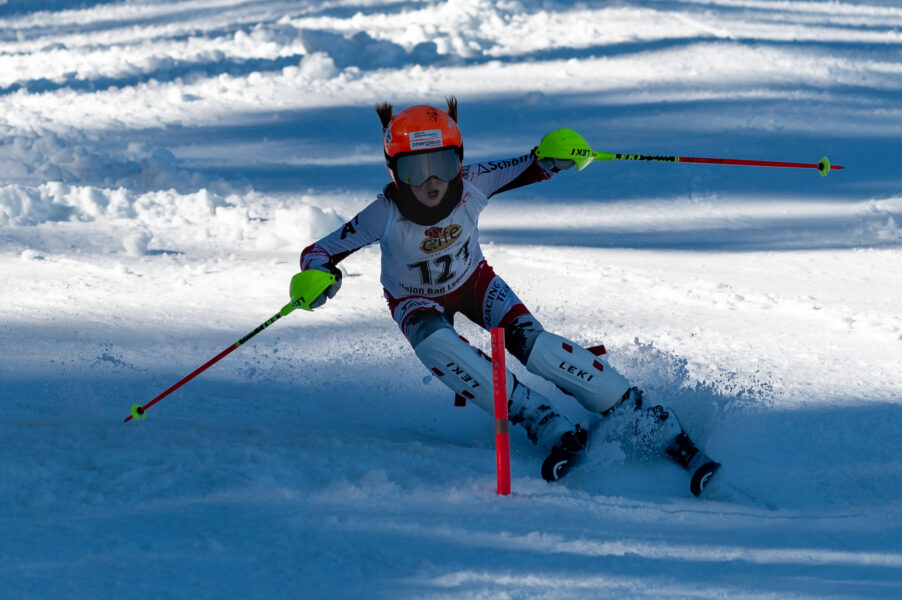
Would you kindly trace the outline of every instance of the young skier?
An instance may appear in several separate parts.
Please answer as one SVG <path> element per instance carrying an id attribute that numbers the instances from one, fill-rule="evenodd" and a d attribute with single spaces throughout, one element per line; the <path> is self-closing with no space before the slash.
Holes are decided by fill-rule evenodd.
<path id="1" fill-rule="evenodd" d="M 423 364 L 455 393 L 493 415 L 491 361 L 452 329 L 457 312 L 486 329 L 504 327 L 507 350 L 533 372 L 575 397 L 588 411 L 607 416 L 616 411 L 631 411 L 635 416 L 635 434 L 650 451 L 671 457 L 691 474 L 690 489 L 697 497 L 719 465 L 694 446 L 671 410 L 664 407 L 642 408 L 642 393 L 601 357 L 558 335 L 548 332 L 483 257 L 478 238 L 478 217 L 494 194 L 542 181 L 575 164 L 565 156 L 536 158 L 536 151 L 506 160 L 463 165 L 463 143 L 457 123 L 457 100 L 448 97 L 446 112 L 432 106 L 416 105 L 394 114 L 390 103 L 375 106 L 383 127 L 384 153 L 392 179 L 374 201 L 342 227 L 302 250 L 301 270 L 316 269 L 336 275 L 337 281 L 310 305 L 316 309 L 335 295 L 341 285 L 341 272 L 336 265 L 358 249 L 378 241 L 381 247 L 381 281 L 391 314 Z M 540 473 L 548 482 L 561 478 L 585 452 L 589 432 L 558 413 L 547 399 L 507 372 L 510 422 L 524 426 L 529 439 L 550 451 Z"/>

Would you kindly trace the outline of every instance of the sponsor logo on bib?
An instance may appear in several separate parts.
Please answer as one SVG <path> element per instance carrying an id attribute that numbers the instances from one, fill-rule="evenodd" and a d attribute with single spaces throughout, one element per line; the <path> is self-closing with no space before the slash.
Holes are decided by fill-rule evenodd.
<path id="1" fill-rule="evenodd" d="M 459 239 L 462 233 L 462 226 L 453 223 L 444 228 L 436 227 L 432 227 L 426 230 L 426 238 L 420 243 L 420 250 L 427 254 L 431 254 L 446 249 Z"/>

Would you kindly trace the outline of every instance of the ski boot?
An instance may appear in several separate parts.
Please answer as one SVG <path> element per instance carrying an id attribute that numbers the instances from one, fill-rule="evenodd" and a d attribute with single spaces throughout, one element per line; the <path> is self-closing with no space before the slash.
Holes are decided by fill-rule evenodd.
<path id="1" fill-rule="evenodd" d="M 666 450 L 666 455 L 687 470 L 691 474 L 690 489 L 691 493 L 697 497 L 701 494 L 721 465 L 713 460 L 696 447 L 687 434 L 683 431 L 675 437 L 672 443 Z"/>
<path id="2" fill-rule="evenodd" d="M 637 410 L 636 427 L 635 431 L 638 442 L 654 454 L 662 452 L 690 473 L 690 491 L 696 498 L 700 495 L 721 465 L 710 458 L 696 446 L 682 427 L 678 419 L 671 409 L 664 406 L 659 405 Z M 641 392 L 638 400 L 641 404 Z"/>
<path id="3" fill-rule="evenodd" d="M 549 482 L 557 481 L 567 474 L 571 468 L 577 464 L 586 454 L 588 442 L 588 432 L 577 423 L 573 430 L 568 431 L 563 434 L 559 442 L 555 444 L 547 458 L 543 462 L 541 472 L 543 479 Z"/>
<path id="4" fill-rule="evenodd" d="M 611 416 L 615 411 L 619 412 L 631 409 L 634 411 L 639 411 L 643 409 L 644 393 L 639 387 L 630 387 L 623 395 L 617 404 L 611 408 L 601 413 L 604 417 Z"/>

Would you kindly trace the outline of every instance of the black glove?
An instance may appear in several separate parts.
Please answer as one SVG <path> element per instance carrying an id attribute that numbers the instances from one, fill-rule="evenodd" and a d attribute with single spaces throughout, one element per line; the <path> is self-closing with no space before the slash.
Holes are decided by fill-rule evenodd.
<path id="1" fill-rule="evenodd" d="M 335 276 L 336 282 L 327 288 L 309 305 L 311 309 L 315 309 L 324 305 L 328 299 L 333 298 L 339 290 L 342 284 L 342 271 L 331 262 L 310 268 L 325 272 Z"/>
<path id="2" fill-rule="evenodd" d="M 538 164 L 546 171 L 556 173 L 575 166 L 575 162 L 571 160 L 567 159 L 551 158 L 547 157 L 545 158 L 537 159 Z"/>

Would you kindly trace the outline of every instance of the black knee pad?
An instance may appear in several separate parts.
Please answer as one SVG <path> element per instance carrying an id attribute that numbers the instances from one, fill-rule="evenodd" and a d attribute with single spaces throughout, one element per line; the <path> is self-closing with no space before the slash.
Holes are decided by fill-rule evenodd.
<path id="1" fill-rule="evenodd" d="M 527 361 L 539 334 L 545 329 L 531 313 L 514 318 L 505 328 L 505 345 L 507 350 L 523 364 L 525 365 Z"/>
<path id="2" fill-rule="evenodd" d="M 445 328 L 453 328 L 445 314 L 430 310 L 422 310 L 414 313 L 409 317 L 405 327 L 404 333 L 413 348 L 416 349 L 422 341 L 440 329 Z"/>

